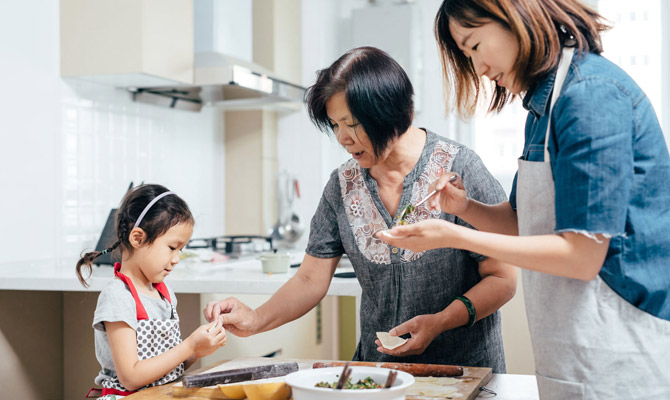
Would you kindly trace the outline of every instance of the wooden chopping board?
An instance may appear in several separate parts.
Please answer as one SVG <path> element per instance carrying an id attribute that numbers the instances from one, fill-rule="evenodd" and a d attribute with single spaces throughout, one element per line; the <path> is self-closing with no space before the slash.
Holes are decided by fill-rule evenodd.
<path id="1" fill-rule="evenodd" d="M 491 378 L 492 374 L 491 368 L 463 367 L 463 375 L 455 378 L 418 378 L 414 386 L 409 388 L 428 387 L 434 393 L 430 396 L 408 394 L 407 400 L 420 400 L 454 398 L 460 400 L 471 400 L 476 398 L 480 392 L 479 387 L 486 385 Z M 218 372 L 226 370 L 272 364 L 282 362 L 297 362 L 300 369 L 311 369 L 314 362 L 323 360 L 284 359 L 253 357 L 254 358 L 238 358 L 204 371 L 198 371 L 198 373 Z M 196 388 L 186 388 L 179 382 L 171 386 L 170 397 L 180 399 L 226 399 L 223 393 L 215 386 Z M 255 383 L 284 380 L 282 377 L 251 381 Z M 142 394 L 143 390 L 137 394 Z"/>
<path id="2" fill-rule="evenodd" d="M 479 388 L 486 385 L 492 377 L 492 369 L 479 367 L 463 367 L 463 376 L 451 378 L 445 377 L 427 378 L 419 377 L 415 377 L 415 384 L 408 389 L 408 395 L 405 397 L 412 400 L 419 399 L 445 399 L 471 400 L 476 398 L 480 392 Z M 429 386 L 435 393 L 429 396 L 425 395 L 414 395 L 410 393 L 421 387 Z M 428 386 L 425 382 L 429 381 Z"/>

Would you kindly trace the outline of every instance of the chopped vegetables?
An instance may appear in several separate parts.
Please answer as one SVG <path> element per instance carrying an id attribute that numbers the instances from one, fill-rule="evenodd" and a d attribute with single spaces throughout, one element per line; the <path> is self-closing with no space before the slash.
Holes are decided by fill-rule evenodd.
<path id="1" fill-rule="evenodd" d="M 350 378 L 345 382 L 343 389 L 378 389 L 383 387 L 377 383 L 369 376 L 364 379 L 360 380 L 356 383 L 352 383 Z M 334 388 L 337 386 L 337 382 L 330 383 L 323 381 L 315 384 L 315 387 L 328 388 Z"/>
<path id="2" fill-rule="evenodd" d="M 415 206 L 410 203 L 406 206 L 403 209 L 396 220 L 395 225 L 407 225 L 408 223 L 405 219 L 406 217 L 416 209 Z"/>

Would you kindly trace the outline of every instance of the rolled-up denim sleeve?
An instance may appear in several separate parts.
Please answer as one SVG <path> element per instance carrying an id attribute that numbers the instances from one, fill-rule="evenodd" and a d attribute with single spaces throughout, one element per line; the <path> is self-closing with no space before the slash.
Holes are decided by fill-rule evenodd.
<path id="1" fill-rule="evenodd" d="M 555 189 L 556 232 L 572 231 L 593 234 L 622 235 L 625 230 L 625 224 L 633 175 L 633 145 L 632 140 L 634 128 L 633 105 L 630 98 L 616 82 L 598 78 L 584 80 L 569 86 L 557 101 L 553 113 L 556 150 L 553 165 Z"/>

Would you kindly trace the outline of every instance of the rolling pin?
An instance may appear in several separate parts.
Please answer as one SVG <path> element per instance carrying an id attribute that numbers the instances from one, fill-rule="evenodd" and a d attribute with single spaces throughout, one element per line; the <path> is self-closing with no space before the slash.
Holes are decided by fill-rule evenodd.
<path id="1" fill-rule="evenodd" d="M 432 364 L 410 363 L 375 362 L 365 362 L 353 361 L 349 362 L 350 366 L 364 366 L 384 368 L 403 371 L 414 376 L 425 377 L 429 376 L 436 377 L 444 377 L 463 376 L 463 367 L 459 366 Z M 345 362 L 317 362 L 313 364 L 313 368 L 335 367 L 344 366 Z"/>
<path id="2" fill-rule="evenodd" d="M 183 386 L 187 388 L 211 386 L 217 385 L 269 378 L 287 375 L 289 373 L 298 371 L 298 365 L 295 361 L 290 363 L 284 363 L 228 370 L 201 374 L 186 376 L 183 379 Z"/>

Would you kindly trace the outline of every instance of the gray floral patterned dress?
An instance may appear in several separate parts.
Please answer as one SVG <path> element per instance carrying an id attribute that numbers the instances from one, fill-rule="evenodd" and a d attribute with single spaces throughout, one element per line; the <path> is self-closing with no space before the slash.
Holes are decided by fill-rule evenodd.
<path id="1" fill-rule="evenodd" d="M 377 331 L 386 331 L 418 315 L 437 313 L 447 307 L 455 296 L 462 295 L 482 279 L 478 272 L 479 262 L 486 258 L 481 255 L 451 248 L 438 249 L 417 253 L 391 246 L 372 236 L 375 232 L 392 226 L 394 217 L 387 212 L 380 198 L 377 184 L 368 171 L 351 159 L 332 173 L 311 223 L 311 231 L 306 253 L 319 258 L 334 258 L 346 253 L 351 261 L 362 289 L 360 317 L 361 323 L 361 336 L 353 360 L 428 363 L 491 367 L 496 374 L 506 372 L 499 311 L 479 321 L 471 328 L 463 327 L 443 332 L 418 356 L 396 357 L 378 352 L 375 342 Z M 414 203 L 425 195 L 431 182 L 442 172 L 454 171 L 461 175 L 469 197 L 488 204 L 496 204 L 506 200 L 505 192 L 473 151 L 462 145 L 427 131 L 427 140 L 420 159 L 412 171 L 404 179 L 400 207 L 410 202 Z M 431 211 L 422 205 L 407 220 L 413 222 L 430 218 L 439 218 L 469 227 L 463 220 L 439 211 Z"/>

